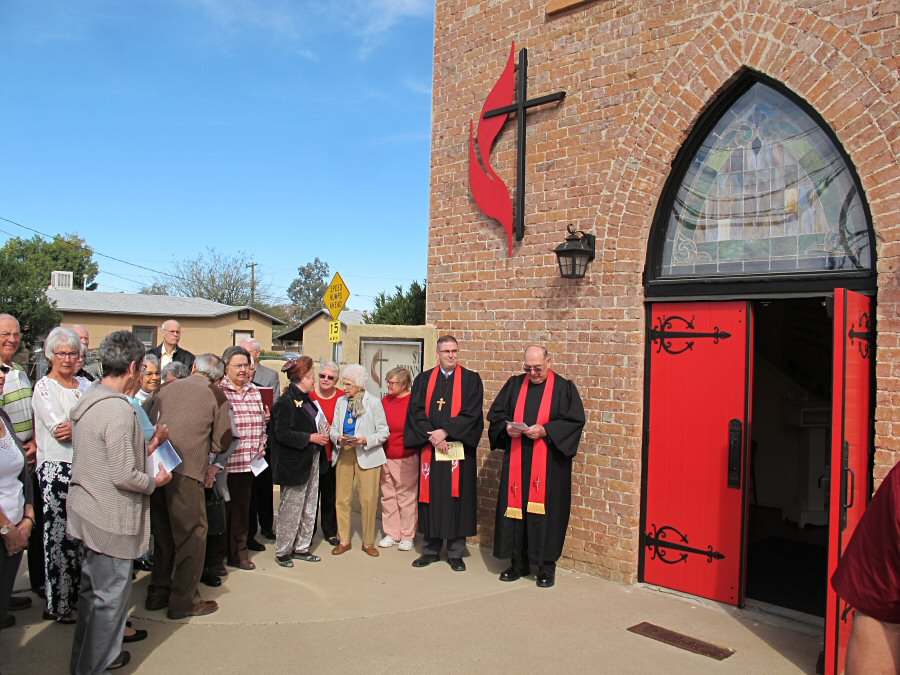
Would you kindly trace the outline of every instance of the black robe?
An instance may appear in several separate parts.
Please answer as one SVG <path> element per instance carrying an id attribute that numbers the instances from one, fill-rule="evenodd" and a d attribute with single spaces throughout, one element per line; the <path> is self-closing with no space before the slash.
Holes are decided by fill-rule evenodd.
<path id="1" fill-rule="evenodd" d="M 446 378 L 439 370 L 429 412 L 425 410 L 427 389 L 432 370 L 425 371 L 416 377 L 412 387 L 404 435 L 404 445 L 420 449 L 428 443 L 428 432 L 443 428 L 448 434 L 447 440 L 463 442 L 466 457 L 460 464 L 459 499 L 452 497 L 451 462 L 432 460 L 430 478 L 430 504 L 419 502 L 418 531 L 426 537 L 448 539 L 475 535 L 477 530 L 477 479 L 476 450 L 484 428 L 483 409 L 484 394 L 482 381 L 478 373 L 461 367 L 462 387 L 461 409 L 457 416 L 451 418 L 451 405 L 454 374 Z M 438 403 L 442 398 L 445 402 L 442 407 Z"/>
<path id="2" fill-rule="evenodd" d="M 511 377 L 497 396 L 488 413 L 490 448 L 504 451 L 495 522 L 494 557 L 511 558 L 521 550 L 523 536 L 527 535 L 527 549 L 529 561 L 536 565 L 557 560 L 561 555 L 569 519 L 571 502 L 572 461 L 577 451 L 585 421 L 584 408 L 576 387 L 572 382 L 556 374 L 549 421 L 544 425 L 547 435 L 546 511 L 544 515 L 527 512 L 534 441 L 522 435 L 522 464 L 523 478 L 518 481 L 523 489 L 523 520 L 505 517 L 509 483 L 511 439 L 505 430 L 507 422 L 512 421 L 525 374 Z M 547 381 L 539 385 L 529 385 L 524 413 L 524 423 L 531 425 L 536 423 L 543 392 Z"/>

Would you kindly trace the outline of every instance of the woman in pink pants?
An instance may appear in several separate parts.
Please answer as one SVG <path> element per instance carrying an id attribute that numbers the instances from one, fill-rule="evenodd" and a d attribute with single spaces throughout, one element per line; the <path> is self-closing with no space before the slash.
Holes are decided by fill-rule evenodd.
<path id="1" fill-rule="evenodd" d="M 417 496 L 419 461 L 417 449 L 404 447 L 403 438 L 412 378 L 410 372 L 406 368 L 398 367 L 389 371 L 386 376 L 386 384 L 389 392 L 382 401 L 391 435 L 385 445 L 387 461 L 382 467 L 381 480 L 382 504 L 382 526 L 385 536 L 379 543 L 379 547 L 386 548 L 399 544 L 399 549 L 405 551 L 412 550 L 416 531 L 418 510 Z"/>

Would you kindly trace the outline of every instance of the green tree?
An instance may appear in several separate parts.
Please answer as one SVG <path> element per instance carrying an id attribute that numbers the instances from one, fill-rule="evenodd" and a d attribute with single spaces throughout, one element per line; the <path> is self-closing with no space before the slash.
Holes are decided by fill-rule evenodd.
<path id="1" fill-rule="evenodd" d="M 24 271 L 29 277 L 41 283 L 45 289 L 50 283 L 52 271 L 69 271 L 73 273 L 73 287 L 77 289 L 95 290 L 97 286 L 95 279 L 100 270 L 98 265 L 93 259 L 93 249 L 76 233 L 55 236 L 50 242 L 36 235 L 31 240 L 14 237 L 8 240 L 0 250 L 0 257 L 27 264 Z"/>
<path id="2" fill-rule="evenodd" d="M 4 313 L 10 314 L 18 319 L 23 336 L 22 343 L 29 349 L 37 339 L 44 337 L 63 317 L 55 308 L 55 304 L 47 298 L 45 291 L 49 282 L 49 273 L 46 281 L 41 280 L 28 269 L 30 265 L 7 255 L 0 255 L 0 277 L 4 283 L 0 284 L 0 307 Z"/>
<path id="3" fill-rule="evenodd" d="M 299 322 L 307 318 L 317 311 L 325 307 L 323 298 L 328 287 L 329 265 L 317 257 L 311 262 L 298 268 L 298 275 L 287 289 L 287 294 L 292 303 L 291 314 L 294 322 Z"/>
<path id="4" fill-rule="evenodd" d="M 366 324 L 417 325 L 425 324 L 426 302 L 426 281 L 421 284 L 414 280 L 405 294 L 402 285 L 396 286 L 396 293 L 388 297 L 382 290 L 374 300 L 375 308 L 373 312 L 366 312 L 363 317 Z"/>

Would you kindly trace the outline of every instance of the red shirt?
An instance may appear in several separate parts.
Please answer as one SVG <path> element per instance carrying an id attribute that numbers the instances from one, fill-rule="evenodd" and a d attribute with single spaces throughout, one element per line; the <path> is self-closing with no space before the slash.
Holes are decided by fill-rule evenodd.
<path id="1" fill-rule="evenodd" d="M 851 539 L 832 579 L 832 584 L 838 595 L 858 610 L 879 621 L 896 624 L 900 622 L 900 463 L 891 470 L 875 494 Z"/>
<path id="2" fill-rule="evenodd" d="M 387 395 L 382 399 L 382 403 L 390 430 L 390 434 L 385 446 L 387 458 L 397 460 L 416 454 L 417 449 L 404 447 L 404 432 L 410 395 L 400 398 L 393 395 Z"/>
<path id="3" fill-rule="evenodd" d="M 315 388 L 309 393 L 310 399 L 314 402 L 318 402 L 329 424 L 333 423 L 334 416 L 337 400 L 346 393 L 335 387 L 335 394 L 329 399 L 324 399 L 319 396 Z M 326 451 L 329 462 L 332 460 L 332 445 L 329 439 L 326 445 Z"/>

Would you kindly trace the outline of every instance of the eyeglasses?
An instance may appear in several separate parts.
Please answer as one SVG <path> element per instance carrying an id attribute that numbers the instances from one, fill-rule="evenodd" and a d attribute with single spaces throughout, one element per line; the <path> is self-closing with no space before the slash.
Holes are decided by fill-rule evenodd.
<path id="1" fill-rule="evenodd" d="M 172 334 L 180 335 L 182 331 L 180 329 L 178 330 L 172 330 L 168 329 L 164 331 L 165 333 Z"/>
<path id="2" fill-rule="evenodd" d="M 448 349 L 444 350 L 439 350 L 439 353 L 444 354 L 458 354 L 458 349 L 453 349 L 451 350 Z"/>
<path id="3" fill-rule="evenodd" d="M 398 386 L 399 383 L 396 381 L 386 381 L 386 385 L 389 387 Z"/>
<path id="4" fill-rule="evenodd" d="M 523 365 L 523 371 L 527 373 L 531 373 L 532 372 L 537 375 L 541 374 L 543 371 L 543 366 L 533 366 Z"/>
<path id="5" fill-rule="evenodd" d="M 250 369 L 250 365 L 245 363 L 246 364 L 228 364 L 228 367 L 233 368 L 236 370 L 246 370 Z"/>
<path id="6" fill-rule="evenodd" d="M 80 357 L 80 352 L 54 352 L 54 355 L 58 357 L 62 360 L 63 359 L 75 359 Z"/>
<path id="7" fill-rule="evenodd" d="M 2 332 L 0 335 L 0 340 L 6 341 L 11 338 L 17 340 L 22 338 L 22 332 L 11 333 L 7 332 Z"/>
<path id="8" fill-rule="evenodd" d="M 336 380 L 336 376 L 332 375 L 328 375 L 323 373 L 324 374 L 319 374 L 319 379 L 332 380 Z"/>

